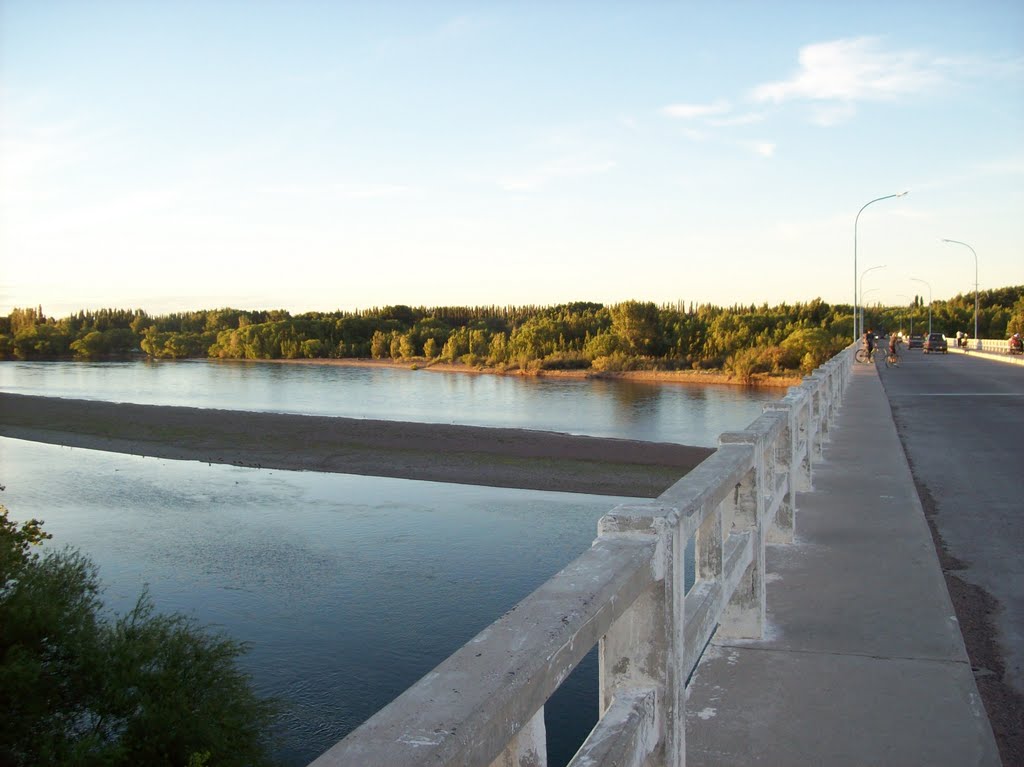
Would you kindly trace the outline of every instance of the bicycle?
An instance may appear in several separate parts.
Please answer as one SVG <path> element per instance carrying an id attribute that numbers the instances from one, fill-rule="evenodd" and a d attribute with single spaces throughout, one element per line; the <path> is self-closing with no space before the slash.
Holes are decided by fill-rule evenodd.
<path id="1" fill-rule="evenodd" d="M 891 351 L 887 353 L 885 360 L 885 364 L 887 368 L 892 367 L 899 367 L 901 360 L 899 353 L 895 351 Z"/>
<path id="2" fill-rule="evenodd" d="M 857 362 L 866 363 L 871 363 L 877 350 L 873 348 L 870 353 L 865 348 L 859 348 L 854 355 Z"/>

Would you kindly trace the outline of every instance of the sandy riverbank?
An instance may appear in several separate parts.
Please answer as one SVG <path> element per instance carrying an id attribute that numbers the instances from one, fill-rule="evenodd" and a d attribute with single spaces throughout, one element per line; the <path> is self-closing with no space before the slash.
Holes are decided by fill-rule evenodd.
<path id="1" fill-rule="evenodd" d="M 0 393 L 0 436 L 114 452 L 253 467 L 345 473 L 494 486 L 654 498 L 713 451 L 707 448 L 626 440 L 576 436 L 538 431 L 190 408 L 140 405 L 54 398 Z"/>
<path id="2" fill-rule="evenodd" d="M 800 385 L 803 381 L 799 375 L 771 375 L 762 373 L 754 374 L 751 382 L 745 382 L 736 377 L 718 370 L 643 370 L 621 371 L 571 370 L 535 370 L 525 371 L 517 369 L 504 370 L 492 367 L 482 366 L 477 367 L 436 361 L 351 358 L 331 358 L 325 359 L 221 360 L 217 361 L 227 364 L 237 363 L 243 364 L 325 365 L 347 367 L 381 367 L 407 370 L 482 375 L 498 375 L 549 378 L 592 379 L 611 379 L 673 383 L 781 388 Z"/>

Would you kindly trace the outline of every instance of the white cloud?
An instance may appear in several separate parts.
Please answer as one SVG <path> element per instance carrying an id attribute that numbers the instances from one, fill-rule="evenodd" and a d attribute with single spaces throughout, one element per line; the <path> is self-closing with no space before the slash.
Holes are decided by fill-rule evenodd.
<path id="1" fill-rule="evenodd" d="M 727 113 L 731 108 L 727 101 L 720 100 L 710 104 L 687 104 L 683 103 L 668 105 L 661 110 L 668 116 L 679 119 L 687 119 L 704 118 Z"/>
<path id="2" fill-rule="evenodd" d="M 768 142 L 746 141 L 730 141 L 719 136 L 720 131 L 710 129 L 727 129 L 760 123 L 766 118 L 763 112 L 748 112 L 740 114 L 729 114 L 733 107 L 727 100 L 721 99 L 712 103 L 704 104 L 672 104 L 661 109 L 663 113 L 673 118 L 687 121 L 680 130 L 682 136 L 691 142 L 700 142 L 717 141 L 750 150 L 764 157 L 771 157 L 774 153 L 775 145 Z"/>
<path id="3" fill-rule="evenodd" d="M 890 100 L 898 97 L 931 89 L 945 81 L 950 61 L 929 58 L 918 51 L 882 51 L 880 39 L 871 37 L 859 37 L 814 44 L 803 47 L 798 54 L 800 69 L 790 79 L 760 85 L 753 92 L 754 101 L 779 103 L 796 99 L 849 102 Z"/>

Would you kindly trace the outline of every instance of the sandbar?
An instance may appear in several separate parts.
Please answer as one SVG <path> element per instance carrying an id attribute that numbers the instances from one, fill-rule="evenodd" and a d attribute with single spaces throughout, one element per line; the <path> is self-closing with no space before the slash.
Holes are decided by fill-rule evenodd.
<path id="1" fill-rule="evenodd" d="M 711 448 L 516 429 L 135 404 L 0 393 L 0 436 L 66 446 L 164 458 L 270 469 L 329 472 L 479 485 L 633 497 L 656 497 L 712 453 Z"/>

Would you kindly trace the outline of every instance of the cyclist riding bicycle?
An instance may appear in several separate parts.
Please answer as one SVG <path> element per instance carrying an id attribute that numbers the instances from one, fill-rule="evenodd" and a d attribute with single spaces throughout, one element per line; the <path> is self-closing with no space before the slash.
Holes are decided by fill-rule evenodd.
<path id="1" fill-rule="evenodd" d="M 864 348 L 869 359 L 870 358 L 874 348 L 874 335 L 873 331 L 869 329 L 865 333 L 863 338 Z"/>
<path id="2" fill-rule="evenodd" d="M 894 333 L 890 335 L 889 342 L 889 355 L 896 355 L 900 338 Z"/>

